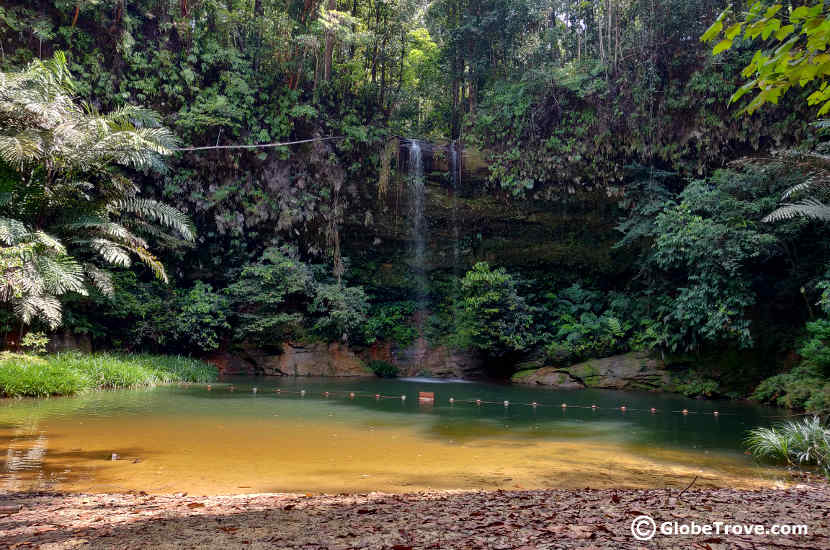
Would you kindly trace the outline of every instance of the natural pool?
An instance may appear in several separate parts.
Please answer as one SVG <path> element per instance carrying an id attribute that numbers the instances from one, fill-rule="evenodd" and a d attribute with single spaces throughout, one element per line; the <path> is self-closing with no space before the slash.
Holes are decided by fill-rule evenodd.
<path id="1" fill-rule="evenodd" d="M 159 387 L 151 390 L 104 392 L 69 398 L 0 401 L 0 491 L 20 490 L 189 492 L 196 494 L 276 492 L 363 492 L 375 490 L 405 492 L 427 489 L 475 489 L 617 487 L 682 487 L 698 476 L 697 485 L 748 488 L 787 483 L 785 471 L 757 465 L 743 453 L 740 442 L 748 428 L 770 423 L 777 410 L 732 402 L 697 401 L 669 395 L 593 390 L 561 391 L 477 382 L 441 382 L 419 379 L 410 380 L 230 377 L 208 389 L 205 385 Z M 418 391 L 435 392 L 436 402 L 430 406 L 417 401 Z M 479 406 L 465 399 L 498 402 Z M 574 406 L 597 404 L 598 410 Z M 374 393 L 395 397 L 375 399 Z M 519 403 L 540 402 L 536 408 Z"/>

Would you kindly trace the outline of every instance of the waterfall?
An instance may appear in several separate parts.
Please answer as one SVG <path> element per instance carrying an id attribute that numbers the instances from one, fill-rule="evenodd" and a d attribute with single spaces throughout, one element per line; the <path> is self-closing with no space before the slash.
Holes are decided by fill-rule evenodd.
<path id="1" fill-rule="evenodd" d="M 460 272 L 460 247 L 459 243 L 460 235 L 458 220 L 458 196 L 460 179 L 459 153 L 457 144 L 454 140 L 450 145 L 450 176 L 452 199 L 452 210 L 451 219 L 453 248 L 452 271 L 453 281 L 451 298 L 452 302 L 453 316 L 453 323 L 457 333 L 459 314 L 459 305 L 461 289 L 460 277 L 462 276 Z"/>
<path id="2" fill-rule="evenodd" d="M 416 280 L 416 305 L 418 312 L 423 312 L 427 307 L 428 285 L 425 263 L 426 241 L 426 223 L 424 210 L 425 202 L 425 182 L 423 157 L 420 143 L 412 139 L 409 150 L 409 169 L 411 196 L 411 226 L 413 244 L 412 259 Z"/>
<path id="3" fill-rule="evenodd" d="M 452 196 L 452 216 L 451 221 L 452 225 L 453 247 L 453 275 L 458 278 L 459 272 L 459 261 L 460 257 L 459 240 L 458 211 L 458 189 L 460 182 L 460 172 L 458 148 L 457 144 L 454 140 L 450 146 L 450 163 Z"/>

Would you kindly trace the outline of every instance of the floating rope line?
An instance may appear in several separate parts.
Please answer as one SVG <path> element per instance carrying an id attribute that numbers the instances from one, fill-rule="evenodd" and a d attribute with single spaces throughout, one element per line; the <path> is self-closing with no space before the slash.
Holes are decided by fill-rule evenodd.
<path id="1" fill-rule="evenodd" d="M 676 410 L 664 410 L 653 407 L 649 408 L 632 408 L 624 405 L 600 407 L 596 404 L 586 405 L 562 403 L 558 405 L 548 403 L 532 402 L 515 402 L 507 400 L 495 401 L 484 400 L 479 398 L 458 400 L 451 396 L 447 400 L 452 408 L 457 404 L 467 404 L 479 407 L 486 405 L 501 405 L 505 408 L 516 407 L 529 407 L 535 410 L 539 408 L 552 408 L 559 409 L 564 413 L 569 409 L 581 409 L 595 411 L 617 411 L 623 413 L 647 413 L 651 414 L 664 413 L 679 414 L 685 416 L 692 415 L 711 416 L 716 417 L 728 415 L 734 415 L 738 413 L 722 413 L 717 410 L 709 411 L 694 411 L 686 409 Z M 407 401 L 407 396 L 402 394 L 390 395 L 357 390 L 325 390 L 310 394 L 305 389 L 295 390 L 279 388 L 274 388 L 273 393 L 278 396 L 285 395 L 292 395 L 302 397 L 309 395 L 317 395 L 326 398 L 344 398 L 352 400 L 359 398 L 370 398 L 377 401 L 384 400 L 395 400 L 403 402 Z M 231 392 L 235 392 L 235 386 L 231 384 L 225 387 Z M 252 387 L 251 394 L 257 394 L 260 390 L 256 387 Z M 207 391 L 213 391 L 213 385 L 207 383 L 206 387 Z M 770 416 L 764 418 L 775 418 L 778 416 Z"/>

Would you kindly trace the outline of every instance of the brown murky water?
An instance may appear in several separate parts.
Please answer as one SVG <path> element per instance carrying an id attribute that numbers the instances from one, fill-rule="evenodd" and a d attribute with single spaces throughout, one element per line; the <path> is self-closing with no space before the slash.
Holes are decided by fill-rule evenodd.
<path id="1" fill-rule="evenodd" d="M 563 394 L 480 384 L 430 385 L 420 382 L 293 380 L 310 388 L 306 398 L 277 395 L 263 381 L 238 380 L 235 393 L 218 384 L 209 393 L 205 387 L 174 387 L 132 392 L 108 392 L 74 398 L 0 403 L 0 491 L 43 489 L 91 492 L 145 491 L 153 493 L 187 492 L 197 494 L 276 492 L 410 492 L 424 489 L 573 488 L 685 486 L 696 475 L 700 486 L 749 488 L 782 484 L 786 479 L 782 471 L 758 466 L 740 451 L 741 428 L 760 421 L 762 411 L 734 406 L 717 419 L 704 415 L 680 418 L 669 411 L 677 399 L 644 395 L 573 392 L 564 394 L 570 401 L 626 398 L 631 409 L 641 399 L 660 400 L 662 414 L 619 413 L 607 407 L 600 412 L 577 410 L 564 412 L 553 407 L 446 405 L 439 400 L 434 407 L 420 407 L 415 400 L 418 389 L 434 390 L 440 395 L 456 394 L 458 400 L 474 395 L 487 399 L 508 393 L 515 404 L 523 397 L 540 402 L 559 403 Z M 359 397 L 353 400 L 320 397 L 318 389 L 341 390 L 358 389 L 369 385 L 368 391 L 410 396 L 408 401 Z M 258 384 L 259 393 L 253 394 L 246 384 Z"/>

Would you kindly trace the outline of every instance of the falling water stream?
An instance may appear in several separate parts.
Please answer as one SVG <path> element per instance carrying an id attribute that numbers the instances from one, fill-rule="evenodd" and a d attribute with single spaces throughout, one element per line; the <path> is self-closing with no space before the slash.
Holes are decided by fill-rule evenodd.
<path id="1" fill-rule="evenodd" d="M 451 218 L 453 246 L 452 272 L 454 283 L 453 309 L 454 313 L 453 317 L 454 323 L 457 323 L 459 318 L 458 311 L 458 302 L 460 298 L 460 245 L 459 246 L 460 234 L 458 220 L 458 196 L 460 181 L 460 172 L 458 146 L 454 140 L 450 145 L 450 177 L 452 192 L 452 213 Z"/>
<path id="2" fill-rule="evenodd" d="M 417 311 L 422 312 L 426 309 L 429 290 L 426 276 L 425 261 L 426 243 L 427 239 L 426 232 L 425 207 L 425 184 L 424 165 L 421 144 L 415 140 L 411 140 L 409 152 L 409 168 L 410 186 L 412 195 L 411 206 L 411 226 L 413 246 L 412 257 L 416 280 L 416 301 Z"/>

